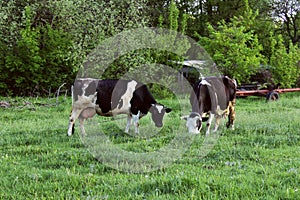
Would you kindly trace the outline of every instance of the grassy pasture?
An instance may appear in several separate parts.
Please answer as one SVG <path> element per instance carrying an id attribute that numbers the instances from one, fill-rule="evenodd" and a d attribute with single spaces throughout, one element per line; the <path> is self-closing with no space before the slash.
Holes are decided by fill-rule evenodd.
<path id="1" fill-rule="evenodd" d="M 237 114 L 236 127 L 234 131 L 225 129 L 223 119 L 218 141 L 204 158 L 200 159 L 201 151 L 201 146 L 205 137 L 203 129 L 201 135 L 193 136 L 193 141 L 186 152 L 173 164 L 163 169 L 145 173 L 126 173 L 106 166 L 93 157 L 84 144 L 78 134 L 79 126 L 76 127 L 76 134 L 71 137 L 67 137 L 68 118 L 70 111 L 71 99 L 61 100 L 59 106 L 45 106 L 53 101 L 48 99 L 20 99 L 0 98 L 9 102 L 14 106 L 6 109 L 0 108 L 0 199 L 300 199 L 300 97 L 298 92 L 293 94 L 282 94 L 280 100 L 276 102 L 265 103 L 264 99 L 256 98 L 238 99 L 236 108 Z M 165 124 L 158 134 L 150 137 L 135 137 L 125 134 L 107 118 L 97 118 L 98 122 L 105 121 L 101 127 L 113 144 L 127 151 L 139 153 L 156 151 L 168 144 L 174 137 L 174 130 L 184 128 L 184 122 L 179 120 L 179 115 L 188 114 L 188 109 L 184 108 L 181 114 L 178 103 L 174 100 L 164 100 L 163 103 L 174 109 L 165 120 Z M 147 131 L 151 120 L 145 117 L 141 122 L 141 130 Z M 118 120 L 123 130 L 126 119 Z M 34 104 L 24 105 L 25 100 Z"/>

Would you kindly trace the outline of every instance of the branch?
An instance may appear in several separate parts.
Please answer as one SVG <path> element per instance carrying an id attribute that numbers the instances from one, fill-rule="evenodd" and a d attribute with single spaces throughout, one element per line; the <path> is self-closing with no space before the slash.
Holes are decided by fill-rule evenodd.
<path id="1" fill-rule="evenodd" d="M 56 105 L 57 107 L 59 103 L 58 102 L 58 98 L 60 91 L 60 89 L 67 83 L 64 83 L 58 88 L 57 93 L 56 101 Z"/>

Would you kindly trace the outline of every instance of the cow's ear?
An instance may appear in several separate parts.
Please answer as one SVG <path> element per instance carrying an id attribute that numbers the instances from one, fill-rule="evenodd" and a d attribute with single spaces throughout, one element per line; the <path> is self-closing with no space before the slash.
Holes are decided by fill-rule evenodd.
<path id="1" fill-rule="evenodd" d="M 180 119 L 183 120 L 187 120 L 189 116 L 187 115 L 185 116 L 181 116 Z"/>
<path id="2" fill-rule="evenodd" d="M 165 109 L 166 113 L 168 113 L 172 111 L 172 109 L 167 107 L 163 108 Z"/>

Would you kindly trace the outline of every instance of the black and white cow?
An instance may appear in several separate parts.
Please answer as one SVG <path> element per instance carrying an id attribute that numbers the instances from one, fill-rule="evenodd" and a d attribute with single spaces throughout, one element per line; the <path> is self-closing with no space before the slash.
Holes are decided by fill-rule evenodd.
<path id="1" fill-rule="evenodd" d="M 131 121 L 133 121 L 135 128 L 135 133 L 139 133 L 138 127 L 139 125 L 139 119 L 144 116 L 149 112 L 151 113 L 152 119 L 157 127 L 163 127 L 163 117 L 165 113 L 171 112 L 171 109 L 166 107 L 163 105 L 156 102 L 156 101 L 148 89 L 147 86 L 134 80 L 104 80 L 98 82 L 97 91 L 96 111 L 98 115 L 105 116 L 113 116 L 121 114 L 127 114 L 128 116 L 127 124 L 125 130 L 127 134 L 131 125 Z"/>
<path id="2" fill-rule="evenodd" d="M 169 112 L 172 110 L 156 102 L 146 85 L 145 85 L 133 80 L 107 80 L 85 79 L 79 79 L 75 82 L 72 96 L 74 100 L 69 124 L 68 135 L 72 135 L 74 132 L 74 121 L 78 118 L 80 122 L 81 134 L 85 134 L 84 126 L 83 123 L 86 118 L 91 118 L 96 114 L 103 116 L 113 116 L 121 114 L 127 114 L 128 116 L 127 124 L 125 130 L 128 133 L 133 118 L 136 133 L 139 133 L 138 126 L 139 118 L 145 115 L 149 112 L 152 114 L 152 119 L 157 127 L 162 127 L 163 123 L 162 122 L 164 114 Z"/>
<path id="3" fill-rule="evenodd" d="M 189 116 L 184 117 L 182 118 L 187 120 L 186 126 L 187 126 L 189 132 L 192 133 L 198 134 L 202 127 L 202 122 L 208 119 L 201 118 L 206 114 L 210 114 L 207 122 L 206 133 L 207 136 L 210 132 L 210 126 L 215 116 L 216 118 L 214 132 L 217 131 L 220 121 L 222 117 L 228 116 L 227 128 L 231 127 L 234 128 L 235 112 L 234 108 L 236 100 L 236 93 L 237 85 L 235 80 L 225 76 L 221 77 L 207 77 L 197 82 L 194 86 L 190 96 L 190 102 L 192 107 L 192 111 Z"/>

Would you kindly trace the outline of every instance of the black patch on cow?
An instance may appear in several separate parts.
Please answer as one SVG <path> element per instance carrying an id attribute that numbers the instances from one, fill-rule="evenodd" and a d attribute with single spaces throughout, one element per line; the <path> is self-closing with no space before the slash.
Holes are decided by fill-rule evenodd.
<path id="1" fill-rule="evenodd" d="M 98 82 L 99 81 L 93 81 L 89 83 L 88 86 L 85 90 L 85 95 L 87 95 L 87 96 L 95 94 Z"/>
<path id="2" fill-rule="evenodd" d="M 198 113 L 191 113 L 189 117 L 191 118 L 200 117 L 200 114 Z"/>
<path id="3" fill-rule="evenodd" d="M 202 117 L 202 122 L 206 122 L 209 118 L 210 117 Z"/>
<path id="4" fill-rule="evenodd" d="M 73 123 L 72 126 L 72 136 L 74 134 L 75 128 L 74 129 L 75 123 Z"/>
<path id="5" fill-rule="evenodd" d="M 122 94 L 118 95 L 117 93 L 122 90 L 122 88 L 117 88 L 114 94 L 114 99 L 112 99 L 113 92 L 118 80 L 102 80 L 98 82 L 97 91 L 97 97 L 96 104 L 99 105 L 100 108 L 103 113 L 107 113 L 108 112 L 113 108 L 114 108 L 118 105 L 120 97 L 122 96 Z M 123 84 L 121 81 L 118 85 L 119 87 L 123 85 Z M 125 90 L 123 88 L 123 95 L 125 92 Z M 125 89 L 126 85 L 126 83 L 124 87 Z M 118 96 L 120 96 L 119 99 L 118 98 L 117 100 Z"/>
<path id="6" fill-rule="evenodd" d="M 133 114 L 137 114 L 139 110 L 142 114 L 147 114 L 152 104 L 156 104 L 157 103 L 152 95 L 149 91 L 146 85 L 139 83 L 138 82 L 137 88 L 134 93 L 133 96 L 133 97 L 130 102 L 131 104 L 131 111 Z"/>

